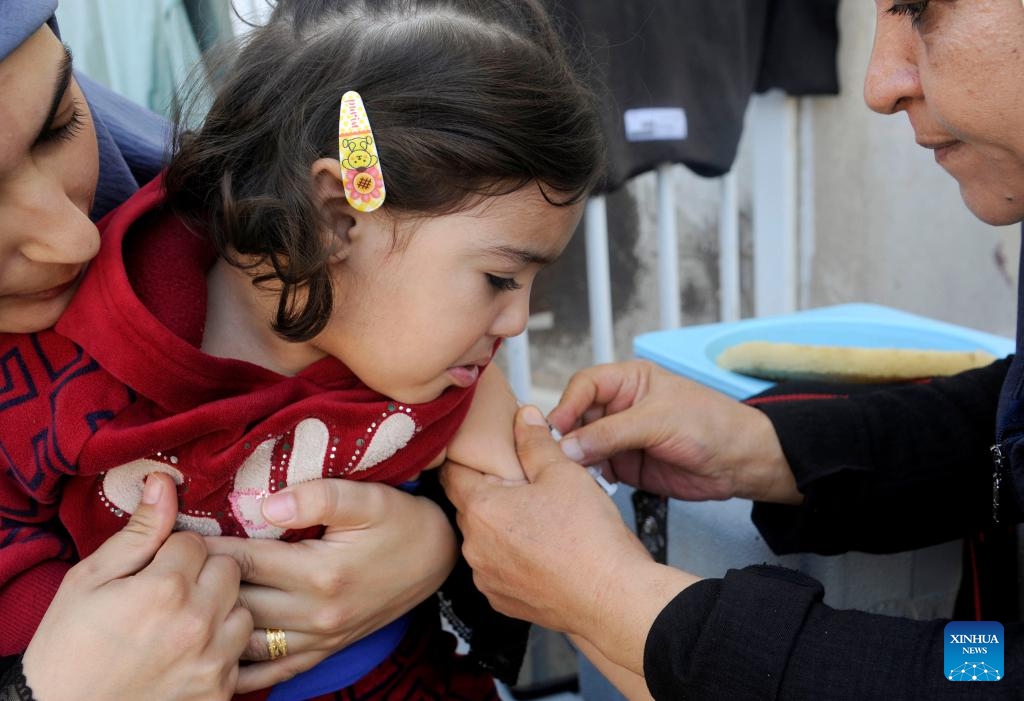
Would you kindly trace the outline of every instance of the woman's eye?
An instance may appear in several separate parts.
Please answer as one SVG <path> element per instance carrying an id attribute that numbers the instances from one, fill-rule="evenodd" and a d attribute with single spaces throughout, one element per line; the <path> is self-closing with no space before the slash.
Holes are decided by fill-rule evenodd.
<path id="1" fill-rule="evenodd" d="M 917 25 L 929 4 L 930 0 L 926 0 L 919 2 L 913 2 L 901 4 L 895 4 L 887 10 L 888 14 L 896 16 L 909 16 L 913 24 Z"/>
<path id="2" fill-rule="evenodd" d="M 486 273 L 486 278 L 491 286 L 500 291 L 511 291 L 519 289 L 523 286 L 513 278 L 508 278 Z"/>
<path id="3" fill-rule="evenodd" d="M 81 130 L 84 125 L 85 115 L 77 99 L 72 102 L 72 111 L 70 116 L 63 124 L 57 125 L 51 124 L 39 137 L 37 141 L 37 145 L 47 144 L 57 142 L 73 140 Z"/>

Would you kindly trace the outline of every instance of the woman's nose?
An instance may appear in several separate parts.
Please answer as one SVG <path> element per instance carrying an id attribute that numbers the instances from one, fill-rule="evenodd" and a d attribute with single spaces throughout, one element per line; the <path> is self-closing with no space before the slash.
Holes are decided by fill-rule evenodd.
<path id="1" fill-rule="evenodd" d="M 84 209 L 88 206 L 86 202 L 74 202 L 59 183 L 46 183 L 39 179 L 33 179 L 31 193 L 24 190 L 17 213 L 0 226 L 0 231 L 9 226 L 18 227 L 19 252 L 28 259 L 41 263 L 66 264 L 84 264 L 93 258 L 99 250 L 100 240 L 98 230 Z"/>
<path id="2" fill-rule="evenodd" d="M 891 16 L 880 12 L 877 21 L 875 38 L 864 86 L 864 97 L 867 104 L 872 110 L 884 114 L 891 114 L 906 108 L 909 101 L 922 96 L 915 56 L 915 36 L 913 26 L 904 18 Z"/>

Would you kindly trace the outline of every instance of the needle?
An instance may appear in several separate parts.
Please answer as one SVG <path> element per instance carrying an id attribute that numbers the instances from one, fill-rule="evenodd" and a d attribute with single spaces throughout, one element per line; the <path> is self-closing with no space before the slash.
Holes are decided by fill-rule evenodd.
<path id="1" fill-rule="evenodd" d="M 584 468 L 609 496 L 615 495 L 619 484 L 607 482 L 600 467 L 590 466 Z M 549 429 L 553 438 L 560 443 L 562 437 L 561 432 L 553 426 L 549 425 Z"/>

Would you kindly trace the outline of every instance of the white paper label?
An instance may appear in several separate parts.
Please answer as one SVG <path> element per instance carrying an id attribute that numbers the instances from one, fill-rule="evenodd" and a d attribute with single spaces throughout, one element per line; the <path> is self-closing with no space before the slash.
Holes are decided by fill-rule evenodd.
<path id="1" fill-rule="evenodd" d="M 681 108 L 663 107 L 659 108 L 642 108 L 626 110 L 624 114 L 625 131 L 627 140 L 631 142 L 642 141 L 656 141 L 685 140 L 687 136 L 687 122 L 685 110 Z"/>

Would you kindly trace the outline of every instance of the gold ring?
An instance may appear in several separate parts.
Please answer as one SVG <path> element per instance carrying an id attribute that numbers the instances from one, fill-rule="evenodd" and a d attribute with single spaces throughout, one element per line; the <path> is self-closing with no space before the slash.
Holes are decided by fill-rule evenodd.
<path id="1" fill-rule="evenodd" d="M 271 660 L 286 656 L 288 653 L 288 648 L 286 636 L 284 631 L 280 629 L 273 629 L 267 628 L 265 631 L 268 651 Z"/>

